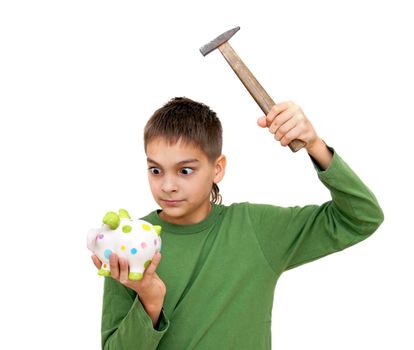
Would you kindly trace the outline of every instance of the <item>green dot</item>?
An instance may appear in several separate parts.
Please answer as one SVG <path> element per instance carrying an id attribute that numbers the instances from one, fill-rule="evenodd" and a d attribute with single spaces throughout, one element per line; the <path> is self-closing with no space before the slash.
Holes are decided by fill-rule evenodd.
<path id="1" fill-rule="evenodd" d="M 125 233 L 130 233 L 132 231 L 132 227 L 129 225 L 125 225 L 122 227 L 122 231 Z"/>

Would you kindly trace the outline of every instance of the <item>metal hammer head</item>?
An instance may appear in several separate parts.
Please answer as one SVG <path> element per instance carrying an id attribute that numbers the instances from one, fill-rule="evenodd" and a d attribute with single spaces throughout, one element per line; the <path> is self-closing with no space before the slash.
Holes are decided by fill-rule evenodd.
<path id="1" fill-rule="evenodd" d="M 217 48 L 221 45 L 229 40 L 240 28 L 241 27 L 236 27 L 232 29 L 225 32 L 216 38 L 200 48 L 200 52 L 205 56 Z"/>

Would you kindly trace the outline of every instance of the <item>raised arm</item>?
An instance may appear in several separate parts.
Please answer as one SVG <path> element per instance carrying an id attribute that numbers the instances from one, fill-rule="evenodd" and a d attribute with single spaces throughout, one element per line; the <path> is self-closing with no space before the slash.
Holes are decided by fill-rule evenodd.
<path id="1" fill-rule="evenodd" d="M 285 102 L 274 106 L 268 115 L 259 119 L 258 124 L 263 128 L 267 127 L 277 140 L 284 146 L 288 145 L 293 139 L 300 139 L 307 143 L 306 148 L 314 163 L 319 178 L 331 193 L 332 200 L 321 205 L 310 205 L 303 207 L 296 207 L 284 208 L 267 205 L 248 205 L 249 215 L 255 227 L 260 227 L 256 234 L 264 252 L 270 264 L 277 273 L 346 248 L 366 238 L 376 230 L 384 219 L 384 215 L 374 195 L 362 181 L 340 157 L 320 139 L 313 127 L 299 106 L 291 102 Z"/>

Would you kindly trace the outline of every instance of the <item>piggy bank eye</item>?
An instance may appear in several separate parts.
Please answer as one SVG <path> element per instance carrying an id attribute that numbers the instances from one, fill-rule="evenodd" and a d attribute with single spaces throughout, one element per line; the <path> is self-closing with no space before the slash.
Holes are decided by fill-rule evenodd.
<path id="1" fill-rule="evenodd" d="M 159 175 L 161 172 L 159 168 L 155 167 L 150 167 L 149 170 L 153 175 Z"/>

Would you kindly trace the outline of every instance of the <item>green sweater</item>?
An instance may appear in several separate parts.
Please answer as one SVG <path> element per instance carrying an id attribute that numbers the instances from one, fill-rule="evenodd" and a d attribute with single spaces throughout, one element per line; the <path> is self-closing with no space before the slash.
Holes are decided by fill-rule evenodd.
<path id="1" fill-rule="evenodd" d="M 376 230 L 383 220 L 383 214 L 374 196 L 342 159 L 335 153 L 328 170 L 322 171 L 315 166 L 320 180 L 330 190 L 332 200 L 319 206 L 289 207 L 241 203 L 228 206 L 215 205 L 207 218 L 197 224 L 185 226 L 171 224 L 162 220 L 156 210 L 142 219 L 162 226 L 162 259 L 157 272 L 166 285 L 167 291 L 159 321 L 155 329 L 135 292 L 109 277 L 105 278 L 102 317 L 102 348 L 114 350 L 127 349 L 196 350 L 267 350 L 271 349 L 271 321 L 274 292 L 277 281 L 282 272 L 356 244 L 366 238 Z"/>

